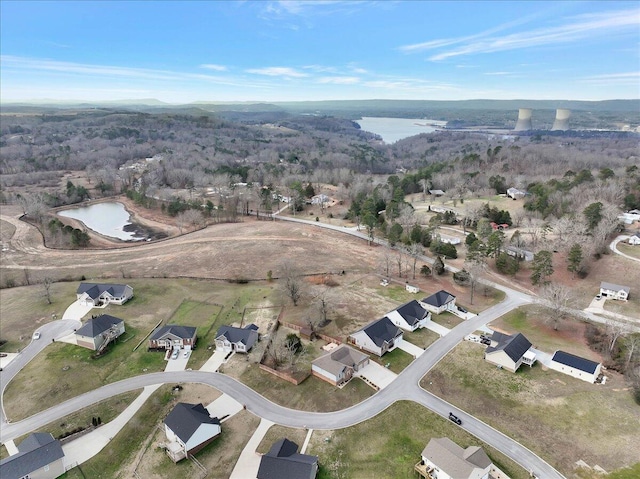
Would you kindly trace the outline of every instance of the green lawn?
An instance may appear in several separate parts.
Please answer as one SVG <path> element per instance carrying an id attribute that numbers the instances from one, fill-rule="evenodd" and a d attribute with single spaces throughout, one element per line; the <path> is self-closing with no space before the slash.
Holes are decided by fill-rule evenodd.
<path id="1" fill-rule="evenodd" d="M 412 332 L 405 331 L 403 335 L 404 339 L 424 349 L 428 347 L 438 339 L 441 337 L 438 334 L 426 328 L 422 328 Z"/>
<path id="2" fill-rule="evenodd" d="M 283 438 L 286 438 L 296 443 L 300 448 L 302 446 L 307 434 L 307 429 L 291 428 L 279 425 L 275 425 L 270 427 L 258 447 L 256 452 L 260 454 L 264 454 L 268 452 L 272 445 L 277 441 Z"/>
<path id="3" fill-rule="evenodd" d="M 415 479 L 414 465 L 419 461 L 422 451 L 431 438 L 448 437 L 464 448 L 474 445 L 481 446 L 494 462 L 513 479 L 525 479 L 529 477 L 525 471 L 503 455 L 484 444 L 449 421 L 412 402 L 402 401 L 393 405 L 372 419 L 348 428 L 332 431 L 314 431 L 307 453 L 318 455 L 320 459 L 320 470 L 317 479 L 336 479 L 340 478 L 359 479 Z"/>
<path id="4" fill-rule="evenodd" d="M 397 348 L 392 351 L 385 353 L 381 358 L 376 355 L 370 355 L 370 359 L 386 367 L 394 373 L 398 374 L 404 370 L 415 359 L 409 353 Z"/>
<path id="5" fill-rule="evenodd" d="M 640 411 L 621 376 L 609 371 L 606 385 L 594 385 L 545 368 L 539 364 L 531 368 L 523 365 L 515 375 L 483 361 L 483 346 L 465 342 L 460 344 L 421 380 L 421 386 L 484 421 L 532 450 L 567 475 L 572 474 L 574 464 L 579 458 L 591 465 L 597 464 L 609 470 L 634 464 L 640 456 L 640 443 L 637 439 Z"/>
<path id="6" fill-rule="evenodd" d="M 640 259 L 640 245 L 631 245 L 624 243 L 620 242 L 616 246 L 619 251 L 629 256 Z"/>
<path id="7" fill-rule="evenodd" d="M 391 283 L 386 287 L 381 287 L 377 290 L 381 296 L 403 304 L 417 298 L 416 295 L 407 291 L 404 286 L 401 286 Z"/>
<path id="8" fill-rule="evenodd" d="M 464 321 L 464 320 L 453 314 L 449 312 L 444 312 L 440 314 L 432 314 L 431 319 L 434 322 L 442 326 L 452 329 Z"/>

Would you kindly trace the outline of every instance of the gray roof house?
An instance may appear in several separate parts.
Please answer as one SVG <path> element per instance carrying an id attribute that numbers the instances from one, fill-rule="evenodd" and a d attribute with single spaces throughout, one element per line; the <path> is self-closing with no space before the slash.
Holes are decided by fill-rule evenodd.
<path id="1" fill-rule="evenodd" d="M 202 404 L 178 403 L 167 416 L 164 421 L 165 429 L 165 433 L 169 442 L 167 449 L 168 455 L 176 462 L 196 453 L 213 441 L 221 433 L 220 420 L 216 417 L 211 417 Z"/>
<path id="2" fill-rule="evenodd" d="M 169 349 L 180 348 L 191 349 L 195 345 L 197 338 L 195 327 L 178 325 L 167 325 L 156 328 L 149 338 L 149 349 Z"/>
<path id="3" fill-rule="evenodd" d="M 77 345 L 88 348 L 93 350 L 97 350 L 124 333 L 125 329 L 124 320 L 110 315 L 104 314 L 90 319 L 80 328 L 76 331 L 75 336 Z"/>
<path id="4" fill-rule="evenodd" d="M 600 287 L 600 294 L 604 297 L 620 300 L 627 300 L 630 292 L 630 287 L 626 286 L 617 285 L 612 283 L 605 282 L 601 282 Z"/>
<path id="5" fill-rule="evenodd" d="M 26 437 L 18 446 L 18 453 L 1 460 L 0 463 L 0 477 L 3 479 L 22 479 L 27 478 L 50 479 L 54 479 L 65 473 L 64 462 L 64 453 L 61 445 L 59 441 L 54 439 L 52 435 L 48 433 L 33 433 Z"/>
<path id="6" fill-rule="evenodd" d="M 262 456 L 256 479 L 313 479 L 316 477 L 318 468 L 318 456 L 302 454 L 298 454 L 298 445 L 294 442 L 284 438 L 273 444 L 268 452 Z"/>
<path id="7" fill-rule="evenodd" d="M 341 345 L 328 353 L 316 359 L 312 363 L 312 374 L 317 377 L 330 383 L 335 386 L 341 385 L 352 378 L 353 374 L 369 363 L 369 356 L 346 345 Z"/>
<path id="8" fill-rule="evenodd" d="M 250 351 L 253 346 L 259 339 L 258 328 L 255 324 L 250 324 L 243 328 L 239 328 L 231 326 L 221 326 L 217 331 L 215 340 L 216 348 L 228 352 L 232 351 L 246 353 Z"/>
<path id="9" fill-rule="evenodd" d="M 87 283 L 81 282 L 76 293 L 78 302 L 93 306 L 97 306 L 109 304 L 123 304 L 133 297 L 133 289 L 130 285 L 117 284 Z"/>
<path id="10" fill-rule="evenodd" d="M 448 438 L 432 438 L 422 452 L 422 460 L 420 464 L 416 466 L 416 470 L 420 465 L 428 475 L 437 470 L 437 477 L 444 477 L 454 479 L 487 479 L 493 464 L 482 448 L 475 446 L 471 446 L 465 449 L 459 446 Z"/>
<path id="11" fill-rule="evenodd" d="M 586 359 L 563 351 L 559 350 L 555 352 L 549 365 L 550 368 L 563 373 L 591 383 L 595 383 L 601 371 L 602 364 L 597 362 Z"/>
<path id="12" fill-rule="evenodd" d="M 435 314 L 439 314 L 448 310 L 457 310 L 457 306 L 455 304 L 456 297 L 444 290 L 441 290 L 425 298 L 420 301 L 421 306 L 427 310 Z"/>
<path id="13" fill-rule="evenodd" d="M 415 331 L 416 329 L 424 327 L 430 319 L 430 312 L 423 308 L 418 301 L 412 300 L 386 315 L 396 326 L 409 331 Z"/>
<path id="14" fill-rule="evenodd" d="M 525 336 L 520 333 L 509 335 L 497 332 L 494 332 L 491 339 L 491 345 L 486 348 L 484 355 L 486 361 L 499 367 L 515 373 L 522 363 L 532 366 L 535 361 L 535 354 L 530 349 L 532 345 Z"/>
<path id="15" fill-rule="evenodd" d="M 391 322 L 389 318 L 385 317 L 368 324 L 360 330 L 353 333 L 348 337 L 348 342 L 362 349 L 381 356 L 387 352 L 393 350 L 402 339 L 403 335 L 403 331 Z"/>

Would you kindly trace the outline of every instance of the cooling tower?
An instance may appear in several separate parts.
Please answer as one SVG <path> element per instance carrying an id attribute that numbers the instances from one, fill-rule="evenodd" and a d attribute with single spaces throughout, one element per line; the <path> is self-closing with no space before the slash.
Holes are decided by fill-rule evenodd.
<path id="1" fill-rule="evenodd" d="M 521 108 L 519 110 L 518 119 L 514 129 L 514 131 L 523 131 L 532 129 L 532 125 L 531 121 L 532 111 L 531 109 Z"/>
<path id="2" fill-rule="evenodd" d="M 552 131 L 555 130 L 560 130 L 562 131 L 569 130 L 569 119 L 571 115 L 571 111 L 567 109 L 556 109 L 556 117 L 554 123 L 552 127 Z"/>

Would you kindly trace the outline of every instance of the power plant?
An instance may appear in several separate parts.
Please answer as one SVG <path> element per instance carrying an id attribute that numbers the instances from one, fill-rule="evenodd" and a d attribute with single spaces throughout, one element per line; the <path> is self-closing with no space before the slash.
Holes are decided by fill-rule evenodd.
<path id="1" fill-rule="evenodd" d="M 532 125 L 531 121 L 532 111 L 531 109 L 523 108 L 519 109 L 518 119 L 514 129 L 514 131 L 524 131 L 532 129 Z"/>
<path id="2" fill-rule="evenodd" d="M 532 130 L 532 109 L 524 108 L 520 108 L 517 121 L 515 126 L 514 131 L 523 131 Z M 570 129 L 569 124 L 569 119 L 571 115 L 571 111 L 567 109 L 557 109 L 555 120 L 551 129 L 551 131 L 565 131 Z"/>
<path id="3" fill-rule="evenodd" d="M 569 130 L 569 119 L 571 115 L 571 111 L 567 109 L 556 109 L 556 117 L 553 125 L 551 131 L 564 131 Z"/>

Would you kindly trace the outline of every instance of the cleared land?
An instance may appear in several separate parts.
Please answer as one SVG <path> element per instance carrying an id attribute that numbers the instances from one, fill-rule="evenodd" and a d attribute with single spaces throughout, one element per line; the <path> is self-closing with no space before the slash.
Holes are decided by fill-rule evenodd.
<path id="1" fill-rule="evenodd" d="M 420 460 L 420 454 L 431 438 L 448 437 L 462 447 L 474 445 L 481 446 L 494 462 L 513 479 L 524 479 L 529 477 L 528 473 L 509 459 L 476 439 L 447 420 L 442 418 L 414 403 L 403 401 L 393 405 L 374 418 L 349 428 L 331 431 L 314 431 L 307 453 L 320 456 L 320 466 L 319 479 L 335 479 L 339 478 L 360 479 L 380 478 L 389 479 L 415 479 L 414 465 Z"/>
<path id="2" fill-rule="evenodd" d="M 307 429 L 290 428 L 278 425 L 273 425 L 267 432 L 258 447 L 256 452 L 260 454 L 264 454 L 268 452 L 273 443 L 283 438 L 286 438 L 296 443 L 301 448 L 306 437 L 307 433 Z"/>
<path id="3" fill-rule="evenodd" d="M 608 470 L 632 464 L 640 457 L 640 444 L 637 440 L 640 412 L 625 384 L 624 379 L 615 373 L 607 372 L 608 379 L 606 385 L 593 385 L 545 368 L 538 364 L 532 368 L 522 366 L 516 375 L 496 368 L 483 360 L 484 349 L 481 345 L 464 342 L 460 344 L 420 381 L 423 387 L 491 425 L 537 453 L 565 474 L 571 475 L 575 462 L 581 459 L 593 466 L 597 464 Z M 554 340 L 566 350 L 572 350 L 571 343 L 559 337 Z"/>
<path id="4" fill-rule="evenodd" d="M 640 246 L 638 245 L 629 245 L 621 242 L 617 244 L 617 249 L 621 252 L 632 257 L 640 259 Z"/>

